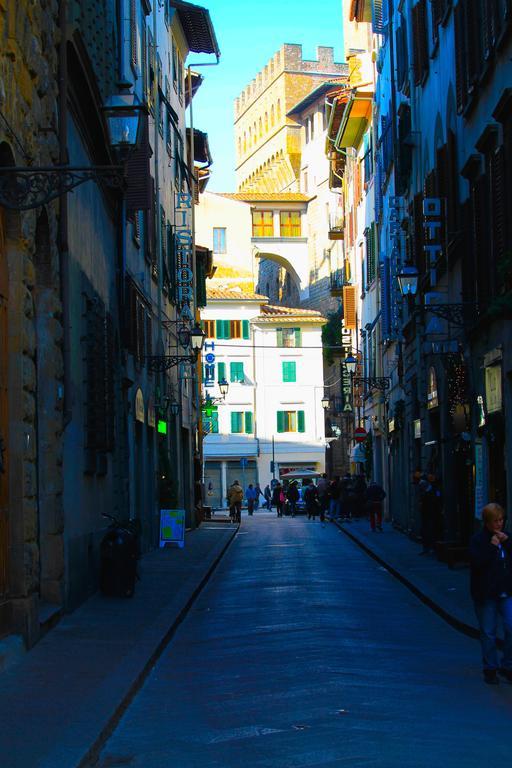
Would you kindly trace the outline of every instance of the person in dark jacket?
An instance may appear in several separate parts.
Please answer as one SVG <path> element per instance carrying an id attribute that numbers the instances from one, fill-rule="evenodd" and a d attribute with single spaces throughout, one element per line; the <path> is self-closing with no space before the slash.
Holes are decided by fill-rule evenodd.
<path id="1" fill-rule="evenodd" d="M 286 495 L 289 502 L 291 516 L 294 517 L 296 513 L 296 506 L 300 496 L 297 483 L 298 482 L 294 481 L 290 485 L 287 491 Z"/>
<path id="2" fill-rule="evenodd" d="M 354 511 L 354 504 L 355 494 L 353 488 L 353 481 L 351 475 L 346 473 L 340 483 L 340 498 L 341 516 L 344 521 L 351 522 Z"/>
<path id="3" fill-rule="evenodd" d="M 423 555 L 434 551 L 436 539 L 439 532 L 442 503 L 442 495 L 433 475 L 422 474 L 419 484 L 419 490 L 420 494 L 419 501 L 421 520 L 422 554 Z"/>
<path id="4" fill-rule="evenodd" d="M 483 510 L 483 518 L 484 528 L 472 537 L 469 547 L 471 571 L 471 592 L 479 625 L 482 652 L 484 681 L 490 684 L 498 684 L 498 672 L 502 673 L 508 682 L 512 683 L 512 542 L 507 533 L 503 531 L 504 521 L 504 509 L 496 503 L 490 503 Z M 501 615 L 504 629 L 503 663 L 499 666 L 496 642 L 498 615 Z"/>
<path id="5" fill-rule="evenodd" d="M 320 511 L 320 506 L 318 498 L 318 489 L 314 483 L 311 482 L 307 484 L 304 494 L 304 498 L 308 520 L 311 519 L 315 520 L 317 515 Z"/>
<path id="6" fill-rule="evenodd" d="M 272 497 L 271 502 L 272 506 L 276 506 L 277 513 L 277 517 L 282 517 L 284 508 L 285 498 L 282 485 L 278 482 L 274 487 L 272 493 Z"/>
<path id="7" fill-rule="evenodd" d="M 370 520 L 370 526 L 373 533 L 377 530 L 382 533 L 382 504 L 386 496 L 384 489 L 376 482 L 372 481 L 369 485 L 366 492 L 366 507 Z"/>

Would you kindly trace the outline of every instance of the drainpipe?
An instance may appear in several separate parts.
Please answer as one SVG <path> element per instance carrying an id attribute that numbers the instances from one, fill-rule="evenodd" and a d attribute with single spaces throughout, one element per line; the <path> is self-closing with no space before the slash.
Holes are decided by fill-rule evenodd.
<path id="1" fill-rule="evenodd" d="M 59 253 L 60 295 L 62 308 L 63 351 L 64 373 L 63 421 L 64 429 L 70 422 L 72 417 L 70 396 L 71 392 L 70 327 L 69 266 L 68 219 L 68 205 L 67 194 L 63 193 L 59 199 L 58 248 Z M 67 104 L 68 88 L 67 65 L 67 0 L 59 0 L 58 16 L 59 20 L 60 38 L 58 61 L 58 118 L 59 164 L 65 165 L 69 162 L 67 143 Z"/>

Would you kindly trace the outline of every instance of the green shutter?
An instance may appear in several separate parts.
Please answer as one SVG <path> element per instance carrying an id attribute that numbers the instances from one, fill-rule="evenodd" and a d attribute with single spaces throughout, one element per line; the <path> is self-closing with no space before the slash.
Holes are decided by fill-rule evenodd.
<path id="1" fill-rule="evenodd" d="M 224 338 L 223 333 L 223 322 L 225 322 L 221 320 L 217 320 L 215 321 L 216 329 L 216 339 L 220 339 Z"/>
<path id="2" fill-rule="evenodd" d="M 213 413 L 212 416 L 212 433 L 218 433 L 219 431 L 218 417 L 218 413 Z"/>
<path id="3" fill-rule="evenodd" d="M 282 361 L 282 378 L 283 382 L 296 382 L 296 361 Z"/>
<path id="4" fill-rule="evenodd" d="M 276 329 L 276 335 L 277 339 L 276 341 L 277 347 L 283 347 L 283 333 L 282 329 Z"/>
<path id="5" fill-rule="evenodd" d="M 223 338 L 225 339 L 229 339 L 231 338 L 230 327 L 230 322 L 229 320 L 225 320 L 221 322 L 223 322 L 224 332 Z"/>
<path id="6" fill-rule="evenodd" d="M 218 365 L 218 380 L 219 382 L 225 379 L 226 379 L 226 364 L 223 362 L 219 362 Z"/>
<path id="7" fill-rule="evenodd" d="M 250 339 L 250 330 L 249 321 L 247 320 L 243 320 L 242 323 L 242 338 L 245 339 Z"/>
<path id="8" fill-rule="evenodd" d="M 231 432 L 237 434 L 242 432 L 242 412 L 231 412 Z"/>
<path id="9" fill-rule="evenodd" d="M 253 430 L 253 416 L 252 412 L 245 412 L 245 433 L 250 434 L 252 434 Z"/>
<path id="10" fill-rule="evenodd" d="M 282 434 L 285 430 L 285 412 L 283 411 L 277 411 L 277 432 Z"/>
<path id="11" fill-rule="evenodd" d="M 243 362 L 230 362 L 230 381 L 233 383 L 244 383 L 244 377 Z"/>
<path id="12" fill-rule="evenodd" d="M 301 330 L 300 328 L 296 328 L 294 329 L 295 335 L 295 347 L 302 347 Z"/>
<path id="13" fill-rule="evenodd" d="M 298 432 L 300 432 L 304 433 L 305 431 L 305 413 L 303 410 L 299 410 L 297 414 Z"/>

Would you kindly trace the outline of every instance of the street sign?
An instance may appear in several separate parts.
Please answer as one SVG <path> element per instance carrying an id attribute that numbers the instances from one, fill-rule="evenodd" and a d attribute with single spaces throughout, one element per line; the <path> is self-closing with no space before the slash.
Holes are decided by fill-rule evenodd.
<path id="1" fill-rule="evenodd" d="M 246 457 L 242 457 L 241 459 L 240 457 L 240 465 L 242 469 L 244 469 L 246 468 L 248 463 L 248 459 Z"/>
<path id="2" fill-rule="evenodd" d="M 362 427 L 359 427 L 354 430 L 354 438 L 357 443 L 363 443 L 367 436 L 367 434 L 366 430 Z"/>

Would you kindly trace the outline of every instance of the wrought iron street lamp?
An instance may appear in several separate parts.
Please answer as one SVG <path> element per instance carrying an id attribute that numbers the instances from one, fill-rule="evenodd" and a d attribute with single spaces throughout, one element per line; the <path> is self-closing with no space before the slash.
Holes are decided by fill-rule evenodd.
<path id="1" fill-rule="evenodd" d="M 33 167 L 12 166 L 0 167 L 0 207 L 16 210 L 30 210 L 44 205 L 88 181 L 102 181 L 112 188 L 123 189 L 126 183 L 126 162 L 140 141 L 142 132 L 141 114 L 147 110 L 136 96 L 122 89 L 120 93 L 109 97 L 104 109 L 105 118 L 109 136 L 110 146 L 119 164 L 103 166 L 75 166 L 61 165 Z"/>
<path id="2" fill-rule="evenodd" d="M 391 382 L 390 377 L 363 377 L 355 376 L 355 373 L 357 365 L 357 359 L 350 353 L 343 361 L 349 374 L 350 374 L 353 384 L 363 384 L 369 388 L 367 389 L 376 389 L 383 392 L 390 388 Z"/>
<path id="3" fill-rule="evenodd" d="M 148 370 L 152 372 L 162 373 L 181 363 L 189 363 L 193 365 L 197 362 L 199 354 L 203 347 L 206 335 L 197 323 L 190 331 L 185 331 L 188 335 L 188 340 L 187 342 L 184 335 L 180 340 L 185 347 L 189 345 L 192 351 L 190 355 L 174 354 L 147 356 Z"/>
<path id="4" fill-rule="evenodd" d="M 418 269 L 412 265 L 405 265 L 397 275 L 397 278 L 401 294 L 404 296 L 415 296 L 417 292 L 419 276 Z"/>
<path id="5" fill-rule="evenodd" d="M 219 388 L 221 394 L 223 399 L 224 399 L 228 392 L 229 388 L 229 384 L 226 379 L 223 379 L 218 382 Z"/>
<path id="6" fill-rule="evenodd" d="M 326 410 L 329 408 L 330 404 L 330 399 L 328 396 L 324 395 L 321 401 L 321 403 L 322 407 Z"/>
<path id="7" fill-rule="evenodd" d="M 355 374 L 357 363 L 356 358 L 351 354 L 347 355 L 342 362 L 344 362 L 347 372 L 351 375 Z"/>

